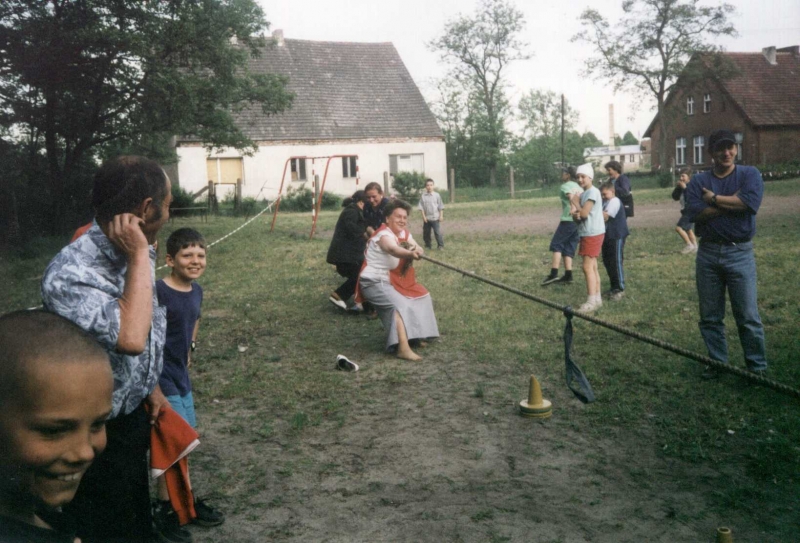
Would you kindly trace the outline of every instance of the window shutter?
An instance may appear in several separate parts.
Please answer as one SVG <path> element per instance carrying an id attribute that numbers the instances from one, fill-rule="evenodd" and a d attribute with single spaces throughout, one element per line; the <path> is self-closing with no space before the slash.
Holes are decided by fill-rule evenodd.
<path id="1" fill-rule="evenodd" d="M 397 172 L 397 155 L 390 155 L 390 174 L 394 176 Z"/>

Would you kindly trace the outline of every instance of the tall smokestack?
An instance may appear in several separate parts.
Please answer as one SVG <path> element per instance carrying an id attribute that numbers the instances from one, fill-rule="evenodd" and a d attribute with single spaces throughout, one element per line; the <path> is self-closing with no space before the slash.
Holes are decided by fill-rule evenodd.
<path id="1" fill-rule="evenodd" d="M 609 104 L 609 147 L 612 148 L 616 147 L 615 142 L 614 117 L 614 108 L 613 104 Z"/>

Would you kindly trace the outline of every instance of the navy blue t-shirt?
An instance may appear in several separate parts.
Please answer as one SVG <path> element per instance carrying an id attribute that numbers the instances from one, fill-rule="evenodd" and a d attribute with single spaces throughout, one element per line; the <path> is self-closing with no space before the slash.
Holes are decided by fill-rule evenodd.
<path id="1" fill-rule="evenodd" d="M 719 242 L 747 242 L 756 234 L 756 222 L 755 217 L 762 201 L 764 185 L 760 172 L 753 166 L 736 165 L 733 171 L 724 178 L 718 178 L 710 171 L 695 174 L 685 190 L 686 205 L 685 212 L 688 217 L 692 218 L 710 206 L 702 200 L 703 188 L 707 188 L 717 195 L 728 196 L 738 193 L 738 197 L 748 207 L 745 211 L 738 213 L 728 213 L 703 223 L 695 222 L 695 234 L 706 241 Z"/>
<path id="2" fill-rule="evenodd" d="M 155 283 L 159 304 L 167 307 L 167 326 L 163 369 L 159 380 L 159 384 L 163 393 L 168 396 L 177 395 L 183 396 L 192 391 L 187 364 L 194 327 L 201 314 L 201 307 L 203 295 L 202 289 L 197 283 L 193 283 L 191 292 L 182 292 L 169 287 L 162 279 Z"/>

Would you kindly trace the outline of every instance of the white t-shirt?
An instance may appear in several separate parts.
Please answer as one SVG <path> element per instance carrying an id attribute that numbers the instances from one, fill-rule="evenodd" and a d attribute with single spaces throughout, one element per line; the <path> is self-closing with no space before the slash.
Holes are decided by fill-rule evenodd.
<path id="1" fill-rule="evenodd" d="M 387 253 L 380 247 L 378 243 L 381 238 L 388 236 L 398 245 L 402 241 L 406 241 L 412 246 L 417 245 L 409 231 L 404 231 L 399 238 L 388 228 L 374 234 L 368 241 L 365 256 L 367 264 L 361 273 L 361 277 L 376 280 L 382 280 L 389 281 L 389 272 L 399 266 L 400 259 Z"/>
<path id="2" fill-rule="evenodd" d="M 602 200 L 600 191 L 596 187 L 591 186 L 582 193 L 580 199 L 581 208 L 589 199 L 594 202 L 593 206 L 586 220 L 579 222 L 578 227 L 579 237 L 585 237 L 594 236 L 605 233 L 605 225 L 602 210 Z"/>

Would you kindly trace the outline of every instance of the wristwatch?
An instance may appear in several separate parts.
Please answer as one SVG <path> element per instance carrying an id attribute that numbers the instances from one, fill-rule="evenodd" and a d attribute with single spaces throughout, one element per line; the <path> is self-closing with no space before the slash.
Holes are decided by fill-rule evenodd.
<path id="1" fill-rule="evenodd" d="M 714 194 L 711 199 L 711 205 L 715 207 L 717 206 L 717 196 L 718 195 Z"/>
<path id="2" fill-rule="evenodd" d="M 190 348 L 193 353 L 196 349 L 196 342 L 194 341 L 193 340 L 190 344 Z"/>

